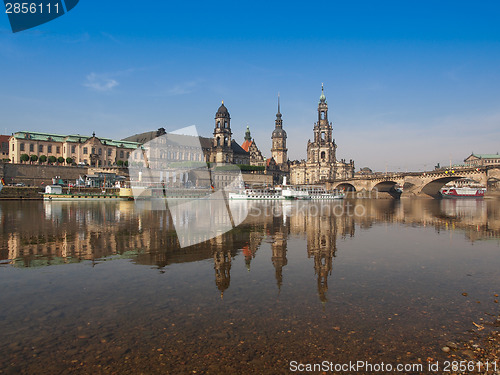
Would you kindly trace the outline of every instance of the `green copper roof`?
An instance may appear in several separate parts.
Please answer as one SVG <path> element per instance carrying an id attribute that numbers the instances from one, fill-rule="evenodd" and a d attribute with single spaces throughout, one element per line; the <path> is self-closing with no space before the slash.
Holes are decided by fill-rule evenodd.
<path id="1" fill-rule="evenodd" d="M 326 96 L 324 94 L 324 88 L 322 83 L 322 92 L 320 98 L 320 102 L 325 102 L 326 104 Z"/>
<path id="2" fill-rule="evenodd" d="M 12 135 L 17 139 L 25 139 L 28 141 L 38 141 L 61 142 L 84 143 L 91 137 L 84 135 L 62 135 L 46 133 L 36 132 L 21 131 L 17 132 Z M 96 137 L 102 143 L 106 145 L 122 148 L 135 149 L 141 145 L 140 143 L 127 141 L 117 140 L 113 140 L 108 138 L 104 138 Z"/>
<path id="3" fill-rule="evenodd" d="M 248 125 L 246 130 L 244 139 L 250 141 L 251 139 L 251 135 L 250 130 Z"/>
<path id="4" fill-rule="evenodd" d="M 497 154 L 477 154 L 473 153 L 472 155 L 479 158 L 483 159 L 500 158 L 500 156 L 497 152 Z"/>

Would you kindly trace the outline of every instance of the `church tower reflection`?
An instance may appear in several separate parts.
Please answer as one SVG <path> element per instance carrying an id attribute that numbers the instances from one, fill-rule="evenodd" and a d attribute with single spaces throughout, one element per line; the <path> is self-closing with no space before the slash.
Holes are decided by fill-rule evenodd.
<path id="1" fill-rule="evenodd" d="M 333 262 L 337 249 L 337 223 L 334 217 L 309 217 L 307 228 L 308 235 L 307 246 L 308 257 L 314 259 L 314 269 L 317 276 L 317 288 L 319 297 L 322 303 L 327 301 L 326 293 L 328 289 L 328 276 L 332 275 Z"/>
<path id="2" fill-rule="evenodd" d="M 219 248 L 214 250 L 213 254 L 215 275 L 215 281 L 216 285 L 219 290 L 221 295 L 221 300 L 223 297 L 224 291 L 229 288 L 230 284 L 230 280 L 231 258 L 232 260 L 230 249 Z"/>
<path id="3" fill-rule="evenodd" d="M 275 269 L 275 274 L 278 290 L 281 291 L 281 287 L 283 283 L 283 268 L 288 264 L 287 255 L 287 245 L 288 229 L 286 221 L 286 214 L 282 217 L 274 217 L 273 224 L 273 241 L 271 245 L 272 255 L 272 262 Z"/>
<path id="4" fill-rule="evenodd" d="M 336 255 L 337 249 L 337 239 L 354 236 L 355 224 L 354 217 L 346 215 L 335 215 L 332 211 L 336 206 L 317 203 L 309 203 L 308 207 L 310 212 L 301 213 L 291 216 L 291 233 L 305 233 L 307 240 L 307 253 L 308 257 L 313 259 L 314 270 L 317 280 L 317 291 L 319 299 L 323 303 L 327 302 L 328 280 L 333 271 L 333 260 Z"/>

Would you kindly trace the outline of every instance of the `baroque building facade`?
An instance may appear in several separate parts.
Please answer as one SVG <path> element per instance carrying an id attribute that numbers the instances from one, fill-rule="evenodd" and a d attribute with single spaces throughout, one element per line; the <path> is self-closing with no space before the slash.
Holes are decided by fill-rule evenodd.
<path id="1" fill-rule="evenodd" d="M 21 155 L 25 154 L 29 156 L 35 155 L 39 161 L 42 154 L 48 158 L 52 156 L 56 158 L 63 157 L 66 164 L 66 159 L 71 159 L 71 164 L 83 164 L 95 167 L 109 167 L 117 165 L 120 161 L 124 163 L 128 160 L 131 152 L 141 145 L 136 142 L 131 142 L 123 140 L 114 140 L 106 138 L 96 137 L 94 132 L 92 136 L 76 135 L 63 135 L 35 132 L 21 131 L 13 134 L 9 139 L 9 158 L 12 163 L 21 163 Z"/>
<path id="2" fill-rule="evenodd" d="M 319 184 L 328 181 L 352 178 L 354 174 L 354 163 L 352 159 L 348 163 L 344 160 L 337 160 L 336 155 L 337 146 L 333 137 L 333 128 L 332 124 L 328 119 L 328 106 L 322 84 L 322 91 L 318 105 L 318 120 L 313 127 L 314 137 L 313 141 L 309 140 L 307 144 L 307 161 L 304 160 L 291 163 L 290 168 L 290 179 L 292 184 Z"/>

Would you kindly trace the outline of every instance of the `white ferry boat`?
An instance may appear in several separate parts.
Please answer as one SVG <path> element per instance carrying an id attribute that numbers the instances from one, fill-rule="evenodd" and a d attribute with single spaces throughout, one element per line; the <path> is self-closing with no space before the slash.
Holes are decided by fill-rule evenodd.
<path id="1" fill-rule="evenodd" d="M 288 185 L 284 186 L 283 185 L 282 194 L 284 198 L 285 199 L 294 200 L 298 199 L 299 200 L 304 200 L 311 199 L 311 197 L 307 189 L 303 187 L 299 186 L 295 186 Z"/>
<path id="2" fill-rule="evenodd" d="M 339 192 L 325 192 L 321 193 L 313 194 L 310 195 L 311 199 L 316 200 L 333 200 L 344 199 L 345 197 L 345 193 L 343 192 L 337 191 Z"/>
<path id="3" fill-rule="evenodd" d="M 241 191 L 237 193 L 229 193 L 228 197 L 232 200 L 282 200 L 286 198 L 282 194 L 282 190 L 277 188 L 278 189 L 246 189 Z"/>
<path id="4" fill-rule="evenodd" d="M 236 193 L 229 193 L 229 199 L 248 200 L 327 200 L 342 199 L 346 196 L 344 193 L 339 191 L 327 192 L 324 188 L 286 185 L 285 186 L 272 189 L 246 189 Z"/>
<path id="5" fill-rule="evenodd" d="M 449 187 L 441 188 L 440 192 L 443 198 L 483 198 L 487 188 L 481 187 L 476 187 L 470 186 L 458 187 L 453 186 Z"/>

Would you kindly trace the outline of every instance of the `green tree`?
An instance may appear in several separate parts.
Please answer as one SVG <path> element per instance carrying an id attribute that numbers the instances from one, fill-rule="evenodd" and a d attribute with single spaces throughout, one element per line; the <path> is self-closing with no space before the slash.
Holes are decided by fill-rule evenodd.
<path id="1" fill-rule="evenodd" d="M 48 162 L 51 164 L 55 163 L 57 159 L 56 158 L 55 156 L 49 156 L 48 158 Z"/>
<path id="2" fill-rule="evenodd" d="M 59 164 L 63 164 L 65 161 L 65 160 L 61 155 L 57 160 Z"/>
<path id="3" fill-rule="evenodd" d="M 73 164 L 73 159 L 69 157 L 67 158 L 66 159 L 66 163 L 69 164 Z"/>
<path id="4" fill-rule="evenodd" d="M 20 157 L 21 162 L 25 162 L 29 161 L 30 158 L 29 155 L 25 154 L 22 154 Z"/>
<path id="5" fill-rule="evenodd" d="M 30 161 L 32 162 L 36 162 L 38 160 L 38 156 L 36 155 L 31 155 L 30 157 Z"/>
<path id="6" fill-rule="evenodd" d="M 38 160 L 39 160 L 40 163 L 44 163 L 47 162 L 47 156 L 43 155 L 41 155 Z"/>
<path id="7" fill-rule="evenodd" d="M 128 167 L 129 163 L 128 164 L 128 160 L 124 162 L 124 166 L 127 167 Z"/>
<path id="8" fill-rule="evenodd" d="M 122 160 L 119 160 L 116 162 L 117 166 L 122 167 L 124 163 Z"/>

